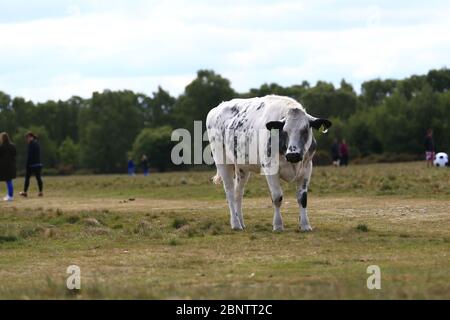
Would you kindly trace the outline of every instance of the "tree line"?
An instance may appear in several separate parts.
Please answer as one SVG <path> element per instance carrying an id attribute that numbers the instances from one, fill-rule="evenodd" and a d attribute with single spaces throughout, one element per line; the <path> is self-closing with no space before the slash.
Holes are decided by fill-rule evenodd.
<path id="1" fill-rule="evenodd" d="M 449 123 L 450 115 L 450 69 L 444 68 L 429 71 L 426 75 L 415 75 L 401 80 L 387 79 L 377 79 L 363 82 L 359 95 L 344 79 L 337 88 L 331 83 L 320 81 L 313 85 L 305 81 L 285 88 L 275 83 L 265 84 L 244 93 L 238 93 L 233 89 L 229 80 L 211 70 L 199 70 L 194 80 L 186 86 L 184 92 L 176 98 L 160 87 L 150 95 L 128 91 L 112 91 L 94 92 L 89 99 L 74 96 L 67 100 L 49 101 L 42 103 L 35 103 L 19 97 L 12 97 L 0 91 L 0 131 L 8 132 L 17 146 L 19 152 L 18 161 L 19 167 L 25 163 L 25 133 L 31 130 L 39 136 L 45 167 L 57 173 L 71 173 L 75 171 L 102 173 L 124 172 L 129 155 L 138 162 L 142 154 L 148 154 L 151 166 L 161 171 L 175 169 L 170 160 L 170 152 L 174 144 L 170 138 L 173 129 L 182 128 L 192 130 L 194 120 L 204 121 L 209 110 L 223 101 L 235 98 L 247 98 L 274 94 L 292 97 L 301 103 L 313 116 L 329 118 L 334 124 L 328 135 L 318 135 L 318 146 L 317 163 L 331 163 L 328 153 L 333 140 L 345 138 L 349 142 L 352 159 L 374 159 L 379 161 L 412 160 L 422 156 L 424 134 L 428 128 L 433 128 L 438 151 L 450 151 Z"/>

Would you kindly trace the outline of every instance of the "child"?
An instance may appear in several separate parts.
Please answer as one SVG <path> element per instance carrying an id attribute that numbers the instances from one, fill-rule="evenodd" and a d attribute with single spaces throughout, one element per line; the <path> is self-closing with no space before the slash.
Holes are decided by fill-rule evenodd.
<path id="1" fill-rule="evenodd" d="M 128 163 L 128 175 L 130 176 L 134 176 L 135 174 L 135 165 L 133 159 L 130 157 L 129 156 Z"/>

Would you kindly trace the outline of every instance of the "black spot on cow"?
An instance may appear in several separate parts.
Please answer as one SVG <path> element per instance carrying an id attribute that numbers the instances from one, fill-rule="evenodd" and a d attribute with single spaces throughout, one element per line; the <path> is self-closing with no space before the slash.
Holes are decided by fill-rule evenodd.
<path id="1" fill-rule="evenodd" d="M 263 101 L 257 108 L 256 110 L 260 110 L 260 109 L 264 108 L 265 104 Z"/>
<path id="2" fill-rule="evenodd" d="M 270 135 L 267 143 L 267 157 L 270 158 L 272 153 L 271 150 L 272 143 L 271 142 L 271 137 Z"/>
<path id="3" fill-rule="evenodd" d="M 282 202 L 283 198 L 283 196 L 281 196 L 277 197 L 277 198 L 273 200 L 273 202 L 276 206 L 280 206 Z"/>
<path id="4" fill-rule="evenodd" d="M 301 198 L 300 203 L 301 201 L 302 208 L 306 208 L 307 206 L 307 192 L 303 192 Z"/>
<path id="5" fill-rule="evenodd" d="M 249 106 L 248 104 L 242 111 L 241 114 L 244 115 L 247 113 Z"/>
<path id="6" fill-rule="evenodd" d="M 231 108 L 231 112 L 233 116 L 237 115 L 239 112 L 239 111 L 236 105 Z"/>

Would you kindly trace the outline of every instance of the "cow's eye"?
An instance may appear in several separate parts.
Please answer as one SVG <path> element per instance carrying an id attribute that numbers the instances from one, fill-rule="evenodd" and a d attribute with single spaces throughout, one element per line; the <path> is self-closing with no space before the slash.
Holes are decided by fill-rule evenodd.
<path id="1" fill-rule="evenodd" d="M 300 132 L 301 136 L 304 136 L 308 134 L 308 130 L 306 129 L 302 129 Z"/>

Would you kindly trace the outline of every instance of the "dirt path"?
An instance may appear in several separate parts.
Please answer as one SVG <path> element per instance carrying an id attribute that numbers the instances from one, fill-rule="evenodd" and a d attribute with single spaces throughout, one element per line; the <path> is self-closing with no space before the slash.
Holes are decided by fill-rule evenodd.
<path id="1" fill-rule="evenodd" d="M 311 212 L 317 211 L 335 215 L 340 215 L 348 217 L 361 217 L 367 215 L 385 216 L 392 220 L 398 219 L 413 218 L 419 220 L 439 219 L 450 220 L 450 201 L 446 200 L 426 199 L 400 199 L 388 197 L 372 197 L 368 198 L 356 197 L 311 197 L 308 205 Z M 166 210 L 193 210 L 222 209 L 226 210 L 227 206 L 225 200 L 174 200 L 152 199 L 115 199 L 111 198 L 99 199 L 74 198 L 66 199 L 48 197 L 44 199 L 33 198 L 27 199 L 19 199 L 12 203 L 2 204 L 2 206 L 22 211 L 34 211 L 39 208 L 43 210 L 55 210 L 59 209 L 65 212 L 78 211 L 105 210 L 117 212 L 148 212 Z M 244 209 L 270 209 L 272 205 L 268 198 L 246 198 L 244 202 Z M 286 198 L 282 208 L 286 212 L 295 212 L 298 204 L 294 198 Z"/>

